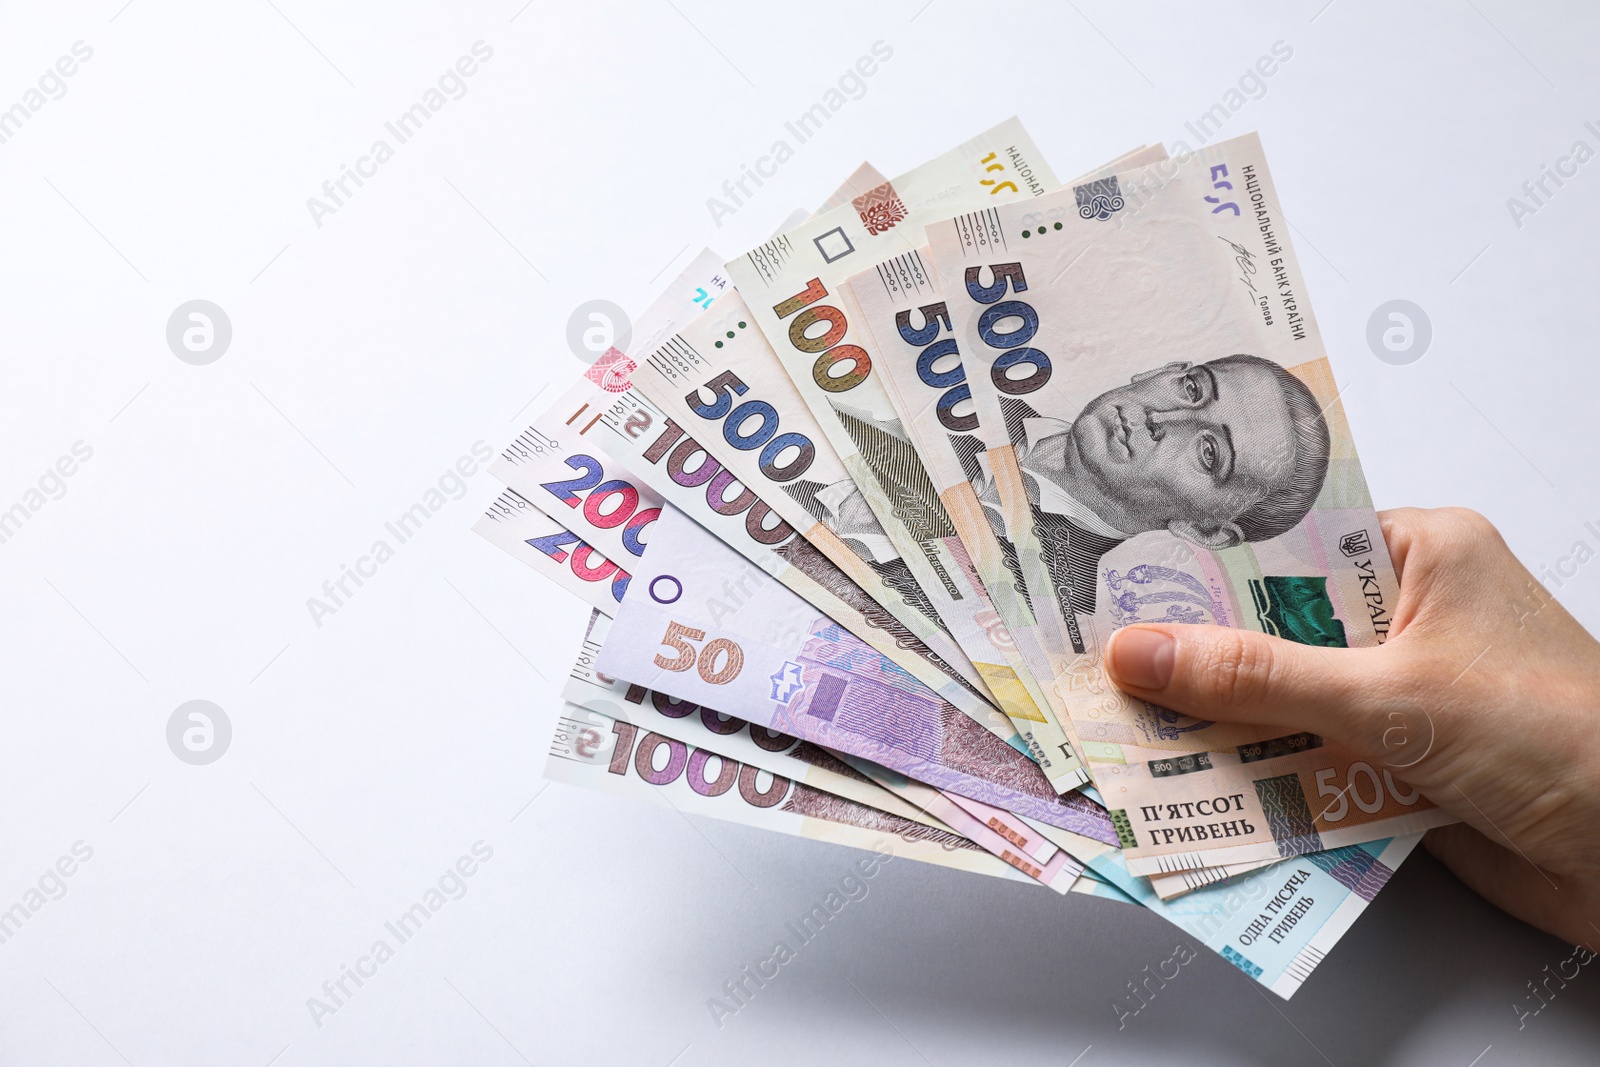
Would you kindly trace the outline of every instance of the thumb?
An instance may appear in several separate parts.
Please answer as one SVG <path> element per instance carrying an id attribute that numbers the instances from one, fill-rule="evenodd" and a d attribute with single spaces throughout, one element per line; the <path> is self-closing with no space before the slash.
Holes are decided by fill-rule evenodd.
<path id="1" fill-rule="evenodd" d="M 1257 632 L 1215 625 L 1129 625 L 1115 632 L 1107 645 L 1105 664 L 1112 681 L 1133 696 L 1199 719 L 1310 731 L 1346 743 L 1359 750 L 1373 748 L 1382 732 L 1380 663 L 1372 657 L 1380 649 L 1330 649 L 1300 644 Z"/>

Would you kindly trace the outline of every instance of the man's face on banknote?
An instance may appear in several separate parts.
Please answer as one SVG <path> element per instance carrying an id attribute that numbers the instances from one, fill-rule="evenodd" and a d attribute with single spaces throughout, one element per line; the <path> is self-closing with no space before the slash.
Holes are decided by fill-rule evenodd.
<path id="1" fill-rule="evenodd" d="M 1224 359 L 1205 364 L 1175 363 L 1136 375 L 1128 384 L 1103 393 L 1085 407 L 1066 434 L 1038 443 L 1023 464 L 1031 475 L 1050 478 L 1116 528 L 1131 533 L 1164 528 L 1201 542 L 1232 537 L 1226 532 L 1237 517 L 1278 491 L 1294 465 L 1295 430 L 1281 374 L 1262 361 Z"/>

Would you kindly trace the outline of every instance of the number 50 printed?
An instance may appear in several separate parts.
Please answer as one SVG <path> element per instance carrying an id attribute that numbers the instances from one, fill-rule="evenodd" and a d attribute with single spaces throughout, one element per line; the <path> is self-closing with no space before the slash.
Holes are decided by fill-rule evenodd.
<path id="1" fill-rule="evenodd" d="M 705 640 L 705 632 L 674 621 L 669 623 L 661 643 L 676 651 L 676 658 L 669 658 L 659 653 L 654 656 L 654 663 L 665 671 L 682 672 L 695 668 L 703 680 L 710 685 L 724 685 L 736 679 L 745 663 L 745 653 L 739 645 L 727 638 L 715 638 L 698 648 L 692 643 Z"/>

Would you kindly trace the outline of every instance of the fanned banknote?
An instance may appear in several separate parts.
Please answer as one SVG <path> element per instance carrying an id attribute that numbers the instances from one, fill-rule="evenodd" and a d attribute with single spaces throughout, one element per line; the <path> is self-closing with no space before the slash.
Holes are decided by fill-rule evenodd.
<path id="1" fill-rule="evenodd" d="M 953 794 L 947 794 L 876 765 L 708 708 L 600 674 L 593 668 L 610 630 L 610 620 L 598 609 L 593 612 L 583 646 L 562 695 L 566 701 L 724 755 L 796 781 L 926 825 L 958 833 L 1015 868 L 1059 892 L 1068 892 L 1083 865 L 1017 816 Z"/>
<path id="2" fill-rule="evenodd" d="M 928 644 L 780 518 L 764 499 L 726 470 L 684 429 L 631 389 L 606 398 L 598 416 L 581 430 L 600 451 L 633 472 L 629 478 L 656 492 L 743 557 L 908 672 L 986 728 L 1023 750 L 1027 748 L 1008 718 L 990 704 L 968 677 L 970 662 L 960 671 L 942 653 L 962 658 L 946 633 L 935 628 L 928 634 L 939 650 Z M 742 594 L 737 587 L 729 587 L 723 599 L 733 604 Z"/>
<path id="3" fill-rule="evenodd" d="M 1171 900 L 1193 891 L 1273 864 L 1275 860 L 1256 860 L 1243 863 L 1202 867 L 1175 871 L 1163 874 L 1145 876 L 1152 890 L 1163 900 Z"/>
<path id="4" fill-rule="evenodd" d="M 796 472 L 784 489 L 811 517 L 858 550 L 904 569 L 928 596 L 928 609 L 945 621 L 1058 790 L 1080 785 L 1087 777 L 997 612 L 993 608 L 918 457 L 872 369 L 872 343 L 842 282 L 861 265 L 920 243 L 922 224 L 960 210 L 1031 197 L 1054 185 L 1054 178 L 1019 122 L 1013 119 L 851 202 L 816 217 L 727 264 L 751 311 L 749 322 L 760 327 L 839 463 L 816 462 L 816 472 Z M 800 432 L 792 395 L 757 377 L 753 365 L 737 425 L 730 415 L 721 427 L 730 442 L 741 445 L 766 429 L 755 424 L 757 410 L 772 410 L 771 427 L 788 420 L 791 434 Z M 664 368 L 696 351 L 693 340 L 657 355 Z M 695 414 L 705 419 L 723 408 L 717 399 L 695 404 Z M 744 327 L 727 322 L 727 342 L 737 341 Z M 684 367 L 690 377 L 703 368 Z"/>
<path id="5" fill-rule="evenodd" d="M 472 527 L 475 531 L 596 609 L 611 614 L 621 602 L 631 575 L 576 534 L 568 530 L 512 490 L 506 489 Z"/>
<path id="6" fill-rule="evenodd" d="M 931 497 L 918 505 L 928 525 L 917 527 L 929 536 L 913 541 L 905 524 L 882 525 L 861 500 L 854 478 L 779 363 L 736 290 L 711 313 L 694 321 L 651 353 L 640 352 L 632 386 L 677 425 L 689 426 L 710 454 L 745 485 L 756 487 L 773 510 L 863 587 L 885 584 L 907 591 L 931 623 L 947 628 L 977 671 L 986 694 L 1005 712 L 1058 792 L 1080 784 L 1087 779 L 1069 748 L 1059 752 L 1039 743 L 1035 732 L 1052 729 L 1030 693 L 1037 689 L 1001 619 L 992 606 L 939 502 Z M 934 553 L 962 573 L 924 571 L 924 583 L 914 576 L 906 558 Z M 906 454 L 908 468 L 916 467 L 911 442 L 895 437 L 893 446 Z M 909 470 L 903 500 L 916 491 L 914 470 Z"/>
<path id="7" fill-rule="evenodd" d="M 593 667 L 610 626 L 598 610 L 592 616 L 589 634 L 563 695 L 570 702 L 651 727 L 663 734 L 711 748 L 742 761 L 911 819 L 957 832 L 1021 871 L 1062 893 L 1067 891 L 1083 866 L 1026 820 L 1010 812 L 917 782 L 868 760 L 827 749 L 724 714 L 601 675 Z M 805 773 L 797 777 L 795 763 L 805 766 Z M 702 736 L 696 727 L 711 731 L 715 737 Z M 781 751 L 782 766 L 773 763 Z"/>
<path id="8" fill-rule="evenodd" d="M 888 181 L 870 162 L 863 162 L 809 217 L 816 217 L 853 200 Z M 777 232 L 785 232 L 789 227 L 784 227 Z"/>
<path id="9" fill-rule="evenodd" d="M 902 858 L 1025 882 L 1033 880 L 957 835 L 918 823 L 808 786 L 569 703 L 556 727 L 544 773 L 549 780 L 667 805 L 685 814 L 699 815 L 876 852 L 891 859 Z"/>
<path id="10" fill-rule="evenodd" d="M 667 507 L 595 667 L 602 673 L 714 707 L 733 709 L 751 721 L 878 764 L 932 786 L 1108 842 L 1117 838 L 1102 809 L 1075 793 L 1059 798 L 1034 762 L 987 731 L 826 616 L 738 557 L 675 508 Z"/>
<path id="11" fill-rule="evenodd" d="M 1177 903 L 1159 900 L 1146 881 L 1128 872 L 1116 847 L 1057 829 L 1067 847 L 1047 861 L 1048 874 L 1028 872 L 1048 884 L 1140 904 L 1178 926 L 1279 996 L 1291 997 L 1386 882 L 1417 841 L 1418 836 L 1354 846 L 1297 858 L 1193 892 Z M 753 763 L 722 758 L 742 731 L 736 730 L 697 745 L 659 727 L 683 722 L 685 716 L 618 727 L 611 716 L 570 703 L 551 754 L 583 762 L 594 772 L 603 767 L 623 781 L 607 781 L 550 763 L 548 777 L 623 793 L 643 793 L 646 786 L 679 786 L 668 801 L 680 809 L 858 846 L 861 837 L 799 820 L 766 819 L 759 813 L 781 803 L 784 811 L 888 833 L 912 844 L 911 856 L 992 875 L 1000 871 L 976 859 L 975 846 L 924 819 L 920 824 L 885 811 L 880 792 L 875 806 L 836 791 L 811 797 L 785 789 L 786 776 L 762 777 Z M 1027 872 L 1029 865 L 1012 860 L 1010 868 Z M 725 794 L 730 796 L 723 806 L 707 803 Z M 1075 878 L 1076 871 L 1094 875 L 1087 883 Z M 794 780 L 792 790 L 815 788 Z M 714 757 L 708 743 L 725 749 Z M 801 769 L 815 777 L 814 769 L 801 762 Z M 681 710 L 680 702 L 669 702 L 668 710 Z M 732 804 L 735 790 L 744 807 Z"/>
<path id="12" fill-rule="evenodd" d="M 1067 893 L 1085 868 L 1082 863 L 1025 820 L 1011 812 L 973 800 L 951 791 L 935 789 L 865 759 L 838 752 L 839 758 L 886 790 L 916 806 L 956 832 L 1015 868 L 1060 893 Z"/>
<path id="13" fill-rule="evenodd" d="M 708 743 L 698 732 L 707 730 L 724 753 L 744 762 L 911 819 L 949 829 L 933 815 L 936 811 L 978 831 L 964 834 L 1025 873 L 1063 891 L 1078 870 L 1047 841 L 1032 841 L 1027 826 L 999 810 L 976 812 L 926 786 L 896 777 L 888 789 L 873 783 L 884 770 L 870 766 L 856 770 L 825 749 L 696 705 L 599 675 L 591 669 L 629 580 L 627 573 L 508 489 L 474 526 L 476 530 L 559 585 L 582 597 L 594 610 L 581 654 L 563 695 L 568 702 L 636 723 L 642 718 L 657 731 L 690 743 Z M 794 771 L 809 767 L 809 776 Z M 749 731 L 748 744 L 740 731 Z"/>
<path id="14" fill-rule="evenodd" d="M 677 314 L 682 294 L 712 269 L 713 255 L 704 250 L 641 318 L 648 326 L 648 344 L 631 346 L 634 355 L 610 352 L 596 366 L 607 368 L 602 378 L 588 376 L 604 386 L 606 395 L 594 390 L 572 390 L 546 416 L 585 421 L 578 434 L 588 433 L 592 416 L 567 413 L 607 410 L 617 417 L 627 410 L 620 427 L 630 440 L 640 438 L 656 418 L 651 404 L 626 402 L 643 399 L 630 390 L 644 363 L 664 346 L 673 347 L 679 329 L 687 329 L 700 317 Z M 993 702 L 980 673 L 928 603 L 928 595 L 898 560 L 878 564 L 877 560 L 853 551 L 837 538 L 822 542 L 814 522 L 799 527 L 835 567 L 843 570 L 851 582 L 891 615 L 897 624 L 935 654 L 944 670 L 960 679 L 978 701 Z M 714 452 L 690 470 L 674 469 L 672 460 L 690 457 L 693 440 L 674 440 L 671 454 L 649 457 L 654 464 L 665 460 L 675 483 L 697 487 L 704 480 L 708 505 L 727 509 L 749 498 L 751 514 L 766 514 L 771 502 L 736 493 L 718 497 L 742 473 L 728 469 Z M 839 199 L 852 189 L 852 183 L 878 177 L 870 165 L 864 165 L 834 197 Z M 737 301 L 737 293 L 727 289 L 725 276 L 717 272 L 711 284 L 724 302 Z M 764 487 L 765 479 L 746 478 L 751 488 Z M 956 703 L 971 708 L 964 697 L 956 697 Z M 719 321 L 726 317 L 720 304 L 717 310 Z M 759 339 L 759 331 L 750 330 L 749 337 Z"/>
<path id="15" fill-rule="evenodd" d="M 1304 982 L 1430 826 L 1449 820 L 1382 766 L 1356 759 L 1315 736 L 1198 721 L 1129 699 L 1106 680 L 1101 661 L 1108 636 L 1129 622 L 1206 622 L 1255 628 L 1316 646 L 1371 645 L 1386 637 L 1396 584 L 1259 142 L 1250 135 L 1171 161 L 1160 147 L 1141 149 L 1060 187 L 1016 119 L 892 180 L 864 164 L 810 216 L 795 211 L 764 244 L 727 264 L 705 251 L 673 278 L 631 331 L 526 428 L 493 468 L 510 485 L 476 523 L 478 532 L 593 608 L 546 770 L 551 778 L 770 829 L 1144 906 L 1285 999 Z"/>
<path id="16" fill-rule="evenodd" d="M 648 527 L 659 514 L 661 499 L 637 486 L 609 475 L 602 459 L 575 445 L 600 407 L 594 401 L 627 387 L 627 371 L 633 366 L 622 351 L 613 348 L 599 358 L 565 393 L 514 439 L 488 469 L 520 496 L 578 534 L 622 566 L 643 552 Z M 633 325 L 630 347 L 652 348 L 712 305 L 730 284 L 716 256 L 705 249 L 677 275 Z"/>
<path id="17" fill-rule="evenodd" d="M 756 491 L 763 502 L 920 638 L 938 649 L 952 637 L 930 594 L 911 573 L 898 547 L 868 513 L 871 531 L 851 530 L 856 536 L 841 536 L 828 521 L 826 500 L 854 486 L 827 442 L 818 435 L 807 411 L 759 331 L 749 327 L 750 314 L 736 291 L 729 291 L 715 311 L 692 322 L 655 349 L 638 353 L 629 375 L 634 397 L 646 400 L 629 419 L 652 418 L 653 411 L 688 432 L 727 476 Z M 968 663 L 968 646 L 961 644 L 961 658 L 951 660 L 984 697 L 993 697 L 984 675 Z M 715 382 L 710 403 L 704 400 L 699 386 L 708 379 Z"/>
<path id="18" fill-rule="evenodd" d="M 1054 607 L 1075 648 L 1056 671 L 1072 729 L 1117 823 L 1130 869 L 1148 874 L 1310 853 L 1394 836 L 1451 821 L 1384 767 L 1374 767 L 1308 733 L 1279 736 L 1261 728 L 1201 722 L 1128 698 L 1104 679 L 1101 658 L 1109 634 L 1131 621 L 1204 622 L 1255 628 L 1317 645 L 1373 645 L 1384 637 L 1397 587 L 1258 139 L 1251 135 L 1143 169 L 1106 176 L 1021 204 L 966 214 L 928 228 L 932 254 L 980 421 L 1005 428 L 1006 444 L 988 448 L 977 494 L 1016 545 L 1035 610 Z"/>
<path id="19" fill-rule="evenodd" d="M 1087 866 L 1085 872 L 1118 891 L 1114 896 L 1080 883 L 1073 889 L 1119 899 L 1130 899 L 1186 931 L 1258 983 L 1285 999 L 1291 998 L 1380 891 L 1422 837 L 1414 834 L 1294 857 L 1189 892 L 1175 900 L 1162 900 L 1151 888 L 1150 881 L 1129 871 L 1121 853 L 1115 848 L 1055 831 L 1063 846 Z"/>
<path id="20" fill-rule="evenodd" d="M 701 747 L 714 745 L 720 753 L 802 784 L 948 831 L 950 827 L 931 813 L 939 809 L 964 824 L 976 824 L 987 849 L 1025 873 L 1062 890 L 1080 869 L 1046 840 L 1029 841 L 1027 827 L 1002 812 L 987 812 L 981 819 L 929 787 L 897 777 L 892 790 L 874 783 L 889 772 L 871 765 L 857 769 L 821 747 L 697 705 L 599 675 L 591 667 L 609 629 L 609 617 L 621 602 L 629 575 L 512 491 L 507 489 L 473 528 L 550 580 L 587 601 L 593 609 L 584 644 L 562 696 L 569 702 Z"/>
<path id="21" fill-rule="evenodd" d="M 490 469 L 522 497 L 626 570 L 643 554 L 650 528 L 660 514 L 664 493 L 746 555 L 968 713 L 1014 735 L 1015 730 L 975 687 L 976 673 L 947 633 L 929 625 L 913 634 L 897 616 L 811 548 L 760 499 L 740 485 L 688 439 L 667 441 L 671 449 L 655 456 L 647 446 L 665 439 L 650 407 L 634 400 L 630 384 L 633 360 L 614 349 L 602 357 L 509 445 Z M 714 256 L 704 251 L 639 318 L 635 336 L 659 341 L 728 289 Z M 609 436 L 645 479 L 636 478 L 596 445 Z M 914 610 L 905 605 L 899 614 L 913 618 Z"/>
<path id="22" fill-rule="evenodd" d="M 953 551 L 970 562 L 987 605 L 1003 620 L 1016 656 L 1024 662 L 1019 673 L 1024 680 L 1043 679 L 1039 703 L 1050 707 L 1057 718 L 1066 718 L 1052 679 L 1063 650 L 1058 646 L 1051 657 L 1049 643 L 1054 630 L 1041 626 L 1029 602 L 1013 544 L 987 521 L 972 486 L 994 431 L 980 425 L 962 370 L 960 355 L 926 245 L 870 264 L 864 260 L 846 285 L 860 313 L 860 324 L 871 337 L 876 375 L 910 444 L 915 449 L 961 547 Z M 1137 167 L 1166 158 L 1164 150 L 1158 147 L 1137 149 L 1113 162 Z"/>
<path id="23" fill-rule="evenodd" d="M 604 676 L 594 670 L 594 663 L 609 631 L 611 621 L 598 610 L 593 613 L 582 646 L 562 692 L 565 701 L 720 754 L 802 784 L 947 831 L 951 827 L 929 814 L 924 804 L 908 802 L 821 747 L 700 705 Z"/>

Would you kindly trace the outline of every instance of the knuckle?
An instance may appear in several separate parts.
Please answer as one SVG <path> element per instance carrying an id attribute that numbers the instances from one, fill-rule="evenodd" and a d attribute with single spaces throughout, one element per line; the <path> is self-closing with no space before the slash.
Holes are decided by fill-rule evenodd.
<path id="1" fill-rule="evenodd" d="M 1251 639 L 1251 635 L 1231 630 L 1221 630 L 1210 644 L 1199 668 L 1198 686 L 1208 699 L 1219 705 L 1246 705 L 1258 702 L 1270 688 L 1274 666 L 1272 650 L 1268 642 Z"/>
<path id="2" fill-rule="evenodd" d="M 1478 548 L 1497 543 L 1501 540 L 1498 530 L 1488 518 L 1473 509 L 1461 507 L 1441 508 L 1433 513 L 1440 528 L 1450 540 L 1463 547 Z"/>
<path id="3" fill-rule="evenodd" d="M 1420 526 L 1426 525 L 1429 514 L 1428 510 L 1412 507 L 1401 507 L 1377 512 L 1380 526 L 1386 538 L 1392 541 L 1397 536 L 1414 537 Z"/>
<path id="4" fill-rule="evenodd" d="M 1417 511 L 1390 519 L 1386 529 L 1392 553 L 1402 577 L 1402 594 L 1429 586 L 1432 580 L 1458 572 L 1462 569 L 1493 569 L 1510 554 L 1498 530 L 1485 516 L 1469 508 L 1449 507 Z"/>

